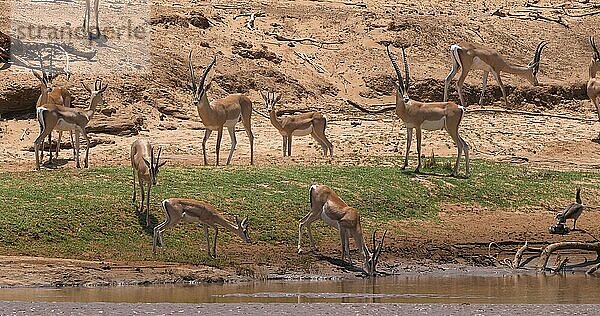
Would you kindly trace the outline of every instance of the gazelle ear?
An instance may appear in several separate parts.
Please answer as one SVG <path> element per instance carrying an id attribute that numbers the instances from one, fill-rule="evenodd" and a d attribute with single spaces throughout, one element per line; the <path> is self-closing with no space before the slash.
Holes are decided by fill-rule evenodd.
<path id="1" fill-rule="evenodd" d="M 159 164 L 157 168 L 159 168 L 163 166 L 167 163 L 167 161 L 163 161 L 163 162 Z"/>
<path id="2" fill-rule="evenodd" d="M 249 223 L 248 221 L 248 217 L 245 217 L 240 224 L 241 227 L 246 228 L 247 228 Z"/>
<path id="3" fill-rule="evenodd" d="M 274 101 L 274 103 L 278 103 L 281 99 L 282 95 L 280 94 L 278 95 L 277 95 Z"/>
<path id="4" fill-rule="evenodd" d="M 39 71 L 33 70 L 32 68 L 32 72 L 33 74 L 38 80 L 43 81 L 42 77 L 42 73 Z"/>

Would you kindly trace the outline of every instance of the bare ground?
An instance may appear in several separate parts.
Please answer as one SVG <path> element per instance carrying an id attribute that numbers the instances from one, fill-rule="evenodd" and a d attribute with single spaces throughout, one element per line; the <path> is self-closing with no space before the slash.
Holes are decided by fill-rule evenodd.
<path id="1" fill-rule="evenodd" d="M 283 108 L 308 108 L 321 110 L 329 119 L 327 133 L 334 145 L 334 159 L 322 158 L 314 141 L 307 138 L 295 138 L 292 157 L 281 157 L 281 137 L 266 119 L 253 115 L 257 165 L 282 164 L 370 164 L 372 157 L 403 153 L 406 132 L 394 114 L 366 116 L 349 107 L 344 98 L 368 104 L 393 102 L 392 87 L 389 83 L 391 68 L 385 57 L 381 41 L 391 41 L 399 45 L 408 44 L 415 99 L 441 100 L 442 81 L 449 69 L 448 45 L 461 40 L 472 40 L 493 46 L 516 63 L 526 64 L 540 39 L 551 43 L 543 53 L 540 80 L 545 87 L 529 87 L 527 82 L 506 74 L 502 78 L 509 87 L 512 108 L 597 119 L 595 111 L 582 93 L 587 77 L 587 64 L 591 55 L 586 39 L 597 23 L 597 17 L 565 18 L 570 28 L 548 21 L 523 21 L 491 15 L 497 9 L 513 11 L 523 9 L 520 2 L 495 0 L 478 3 L 454 1 L 424 1 L 408 4 L 373 0 L 365 8 L 324 1 L 264 1 L 259 3 L 227 2 L 243 9 L 217 9 L 212 2 L 151 2 L 152 34 L 151 44 L 152 72 L 136 74 L 102 74 L 111 87 L 106 94 L 107 103 L 94 119 L 137 121 L 141 130 L 135 137 L 93 133 L 93 137 L 106 142 L 91 148 L 91 166 L 128 164 L 129 146 L 136 137 L 147 137 L 164 148 L 164 155 L 174 164 L 199 166 L 202 162 L 200 143 L 204 129 L 185 87 L 189 79 L 186 66 L 189 49 L 195 50 L 197 73 L 215 54 L 220 59 L 210 77 L 214 82 L 209 95 L 212 99 L 236 92 L 247 93 L 258 110 L 265 112 L 258 90 L 274 89 L 283 93 Z M 344 272 L 336 264 L 336 244 L 323 244 L 321 260 L 299 260 L 293 244 L 244 246 L 240 249 L 219 250 L 237 261 L 237 267 L 226 271 L 204 267 L 155 262 L 107 263 L 48 258 L 0 257 L 0 286 L 32 286 L 94 284 L 132 284 L 148 282 L 202 281 L 298 274 L 338 275 Z M 441 212 L 439 221 L 410 221 L 394 223 L 397 230 L 390 234 L 382 261 L 382 270 L 395 271 L 410 265 L 433 265 L 450 263 L 486 265 L 479 255 L 487 253 L 486 244 L 492 241 L 556 241 L 569 239 L 590 240 L 590 236 L 580 231 L 563 238 L 546 234 L 557 206 L 545 206 L 524 210 L 492 210 L 448 204 Z M 464 137 L 472 146 L 472 158 L 505 161 L 541 168 L 597 171 L 600 167 L 600 145 L 596 138 L 600 129 L 600 123 L 517 115 L 467 113 L 461 128 Z M 0 170 L 31 170 L 34 166 L 33 153 L 28 149 L 37 135 L 38 128 L 31 115 L 10 113 L 0 124 Z M 0 72 L 0 94 L 9 100 L 35 102 L 36 80 L 27 72 L 12 70 Z M 448 136 L 441 132 L 424 133 L 424 154 L 455 155 L 455 149 Z M 77 98 L 76 105 L 83 106 L 86 101 L 78 80 L 91 80 L 86 67 L 96 70 L 93 65 L 83 65 L 69 85 Z M 279 33 L 288 37 L 309 37 L 324 41 L 340 41 L 335 45 L 288 44 L 264 33 Z M 249 164 L 249 146 L 244 132 L 240 130 L 233 165 Z M 246 30 L 243 18 L 234 20 L 233 16 L 244 10 L 263 11 L 267 16 L 256 19 L 256 31 Z M 199 11 L 218 24 L 207 29 L 184 24 L 191 19 L 190 11 Z M 598 212 L 589 211 L 580 225 L 594 236 L 600 235 Z M 317 55 L 316 61 L 327 71 L 321 74 L 297 57 L 295 51 Z M 468 100 L 476 101 L 480 74 L 469 75 Z M 496 86 L 487 96 L 494 106 L 502 106 Z M 225 135 L 221 149 L 222 164 L 229 148 L 229 139 Z M 13 94 L 15 84 L 30 89 L 27 95 Z M 209 142 L 209 162 L 214 163 L 214 136 Z M 74 161 L 61 159 L 58 168 L 74 168 Z M 117 17 L 108 13 L 103 23 L 113 23 Z M 10 7 L 10 1 L 0 1 L 0 9 Z M 64 150 L 60 156 L 71 158 L 71 150 Z M 552 5 L 558 1 L 541 1 Z M 598 205 L 595 196 L 590 203 Z"/>

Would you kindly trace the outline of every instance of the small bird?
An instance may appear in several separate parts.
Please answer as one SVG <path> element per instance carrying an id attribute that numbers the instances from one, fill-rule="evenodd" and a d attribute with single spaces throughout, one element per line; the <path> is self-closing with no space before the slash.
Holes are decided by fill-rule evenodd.
<path id="1" fill-rule="evenodd" d="M 577 188 L 576 195 L 576 202 L 571 204 L 565 208 L 563 212 L 556 215 L 555 218 L 559 223 L 566 223 L 566 220 L 572 218 L 574 221 L 573 230 L 577 229 L 576 228 L 576 222 L 579 217 L 584 209 L 581 198 L 580 194 L 581 188 Z"/>

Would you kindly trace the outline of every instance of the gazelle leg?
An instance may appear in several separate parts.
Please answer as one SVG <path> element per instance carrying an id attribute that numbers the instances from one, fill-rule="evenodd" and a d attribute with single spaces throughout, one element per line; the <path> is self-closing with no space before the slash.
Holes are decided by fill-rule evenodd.
<path id="1" fill-rule="evenodd" d="M 418 161 L 418 165 L 415 171 L 416 173 L 420 172 L 421 164 L 421 150 L 422 136 L 422 132 L 420 128 L 416 128 L 416 132 L 417 148 Z"/>
<path id="2" fill-rule="evenodd" d="M 43 145 L 43 142 L 50 130 L 44 129 L 36 139 L 34 142 L 34 147 L 36 162 L 36 170 L 40 170 L 40 157 L 39 153 L 40 149 Z"/>
<path id="3" fill-rule="evenodd" d="M 479 101 L 479 105 L 482 106 L 487 84 L 488 77 L 489 75 L 489 71 L 484 71 L 483 75 L 482 88 L 480 97 Z"/>
<path id="4" fill-rule="evenodd" d="M 136 193 L 137 195 L 136 188 L 136 172 L 134 168 L 132 168 L 133 170 L 133 192 L 132 203 L 135 207 L 136 205 Z"/>
<path id="5" fill-rule="evenodd" d="M 466 65 L 463 63 L 462 67 L 461 74 L 456 84 L 456 88 L 459 96 L 460 101 L 462 106 L 466 107 L 466 103 L 462 92 L 462 88 L 467 75 L 470 70 L 471 65 Z"/>
<path id="6" fill-rule="evenodd" d="M 454 134 L 449 131 L 449 133 L 457 147 L 457 156 L 455 164 L 453 171 L 451 175 L 455 177 L 458 176 L 459 165 L 460 157 L 464 150 L 464 142 L 460 137 L 458 134 Z"/>
<path id="7" fill-rule="evenodd" d="M 215 226 L 213 227 L 215 231 L 213 242 L 213 247 L 212 249 L 213 257 L 216 258 L 216 247 L 218 232 L 218 227 L 217 225 L 213 225 Z"/>
<path id="8" fill-rule="evenodd" d="M 206 239 L 206 250 L 208 254 L 209 257 L 213 255 L 211 253 L 210 238 L 208 228 L 208 224 L 203 224 L 205 237 Z"/>
<path id="9" fill-rule="evenodd" d="M 316 250 L 313 237 L 312 236 L 311 227 L 311 223 L 315 221 L 320 218 L 320 213 L 315 214 L 312 210 L 311 212 L 306 215 L 300 222 L 298 228 L 298 235 L 299 233 L 298 242 L 298 253 L 302 253 L 301 244 L 302 232 L 302 228 L 306 226 L 308 233 L 310 242 L 310 246 L 312 250 Z"/>
<path id="10" fill-rule="evenodd" d="M 143 210 L 145 199 L 145 192 L 142 179 L 139 176 L 138 179 L 140 188 L 141 202 L 139 209 L 136 209 L 136 212 L 143 212 Z"/>
<path id="11" fill-rule="evenodd" d="M 74 140 L 73 131 L 70 131 L 70 139 L 73 152 L 73 157 L 75 157 L 75 151 Z"/>
<path id="12" fill-rule="evenodd" d="M 75 158 L 76 162 L 76 167 L 78 168 L 82 167 L 80 165 L 80 143 L 80 136 L 79 131 L 76 131 L 75 134 L 75 138 L 76 156 Z"/>
<path id="13" fill-rule="evenodd" d="M 282 144 L 283 151 L 283 155 L 284 157 L 287 156 L 287 137 L 285 136 L 283 136 L 283 146 Z"/>
<path id="14" fill-rule="evenodd" d="M 90 141 L 84 129 L 82 131 L 82 135 L 86 142 L 86 153 L 84 163 L 84 168 L 88 168 L 89 166 L 88 160 L 89 156 L 89 152 L 90 146 L 91 146 Z"/>
<path id="15" fill-rule="evenodd" d="M 231 145 L 229 154 L 226 165 L 229 165 L 231 161 L 234 151 L 236 147 L 237 143 L 235 132 L 235 126 L 231 127 L 228 127 L 229 135 L 230 135 Z"/>
<path id="16" fill-rule="evenodd" d="M 497 72 L 493 71 L 492 70 L 492 74 L 493 74 L 501 89 L 501 90 L 505 104 L 506 107 L 508 107 L 507 95 L 506 94 L 505 88 L 502 81 L 500 76 Z"/>
<path id="17" fill-rule="evenodd" d="M 208 140 L 213 130 L 207 129 L 206 128 L 205 133 L 202 143 L 202 149 L 203 153 L 204 165 L 205 165 L 209 164 L 207 162 L 206 147 L 206 143 Z"/>
<path id="18" fill-rule="evenodd" d="M 58 158 L 58 154 L 60 149 L 60 145 L 62 136 L 62 131 L 58 131 L 58 136 L 56 149 L 55 156 L 57 160 Z"/>
<path id="19" fill-rule="evenodd" d="M 49 162 L 53 161 L 52 160 L 52 149 L 51 136 L 52 134 L 51 131 L 48 135 L 48 146 Z"/>
<path id="20" fill-rule="evenodd" d="M 218 167 L 219 163 L 220 151 L 220 146 L 222 138 L 223 131 L 222 126 L 217 132 L 216 151 L 216 164 Z"/>
<path id="21" fill-rule="evenodd" d="M 404 163 L 402 169 L 405 169 L 408 165 L 410 148 L 411 146 L 413 133 L 413 129 L 407 127 L 407 131 L 406 138 L 407 136 L 406 143 L 406 147 L 405 158 Z"/>
<path id="22" fill-rule="evenodd" d="M 465 157 L 466 169 L 466 177 L 470 177 L 470 163 L 469 152 L 470 146 L 463 138 L 459 136 L 460 139 L 463 143 L 463 149 Z"/>
<path id="23" fill-rule="evenodd" d="M 99 21 L 99 0 L 94 0 L 95 13 L 96 25 L 96 30 L 97 38 L 100 38 L 101 32 L 100 34 Z"/>
<path id="24" fill-rule="evenodd" d="M 287 142 L 288 150 L 288 156 L 291 156 L 292 150 L 292 135 L 289 135 L 288 138 L 288 144 Z"/>

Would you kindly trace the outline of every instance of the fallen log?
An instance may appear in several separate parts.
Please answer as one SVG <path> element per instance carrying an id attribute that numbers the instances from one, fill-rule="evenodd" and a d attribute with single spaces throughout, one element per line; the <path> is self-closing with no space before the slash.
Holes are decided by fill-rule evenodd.
<path id="1" fill-rule="evenodd" d="M 579 117 L 564 115 L 547 113 L 537 112 L 531 112 L 519 110 L 498 109 L 490 108 L 478 108 L 476 109 L 466 109 L 466 112 L 473 113 L 496 113 L 515 114 L 519 114 L 533 116 L 537 116 L 558 118 L 563 119 L 576 120 L 586 122 L 596 122 L 599 120 L 593 119 L 588 119 Z"/>
<path id="2" fill-rule="evenodd" d="M 540 256 L 537 263 L 537 269 L 540 271 L 545 271 L 550 256 L 553 252 L 561 250 L 573 249 L 590 251 L 594 251 L 600 258 L 600 242 L 589 243 L 581 242 L 558 242 L 545 247 Z"/>
<path id="3" fill-rule="evenodd" d="M 512 268 L 515 269 L 519 269 L 520 267 L 521 261 L 525 251 L 529 251 L 541 253 L 543 250 L 543 248 L 536 248 L 530 247 L 528 246 L 528 242 L 526 241 L 524 245 L 515 253 L 515 256 L 512 263 Z"/>

